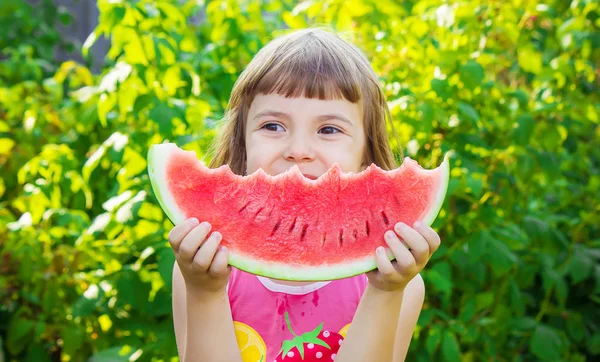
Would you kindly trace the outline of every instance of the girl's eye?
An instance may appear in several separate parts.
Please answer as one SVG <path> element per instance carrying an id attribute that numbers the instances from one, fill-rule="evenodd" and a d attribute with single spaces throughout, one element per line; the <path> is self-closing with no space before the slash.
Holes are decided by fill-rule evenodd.
<path id="1" fill-rule="evenodd" d="M 326 134 L 333 134 L 337 133 L 342 132 L 341 130 L 335 127 L 329 126 L 328 126 L 321 128 L 319 131 L 319 133 Z"/>
<path id="2" fill-rule="evenodd" d="M 261 127 L 267 130 L 275 132 L 282 130 L 280 131 L 285 131 L 285 130 L 281 125 L 274 123 L 268 123 L 264 125 Z"/>

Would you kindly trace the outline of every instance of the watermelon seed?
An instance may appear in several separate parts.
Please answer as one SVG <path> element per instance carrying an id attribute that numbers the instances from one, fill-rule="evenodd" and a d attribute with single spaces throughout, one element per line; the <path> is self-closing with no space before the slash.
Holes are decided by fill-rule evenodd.
<path id="1" fill-rule="evenodd" d="M 292 232 L 294 229 L 296 224 L 297 218 L 298 217 L 295 217 L 293 222 L 289 230 L 289 232 Z"/>
<path id="2" fill-rule="evenodd" d="M 240 213 L 244 210 L 246 209 L 246 208 L 250 203 L 251 202 L 247 202 L 240 210 L 237 211 Z"/>
<path id="3" fill-rule="evenodd" d="M 358 233 L 358 232 L 355 228 L 353 231 L 353 235 L 354 241 L 356 241 Z"/>
<path id="4" fill-rule="evenodd" d="M 303 227 L 301 235 L 301 241 L 305 241 L 304 240 L 308 226 L 308 224 L 305 224 Z"/>
<path id="5" fill-rule="evenodd" d="M 389 226 L 389 221 L 384 211 L 381 211 L 381 215 L 383 220 L 387 227 L 388 224 Z"/>
<path id="6" fill-rule="evenodd" d="M 324 233 L 322 234 L 321 243 L 322 248 L 325 244 L 325 242 L 327 237 L 327 233 Z"/>
<path id="7" fill-rule="evenodd" d="M 254 218 L 256 218 L 264 208 L 265 207 L 262 207 L 255 213 Z"/>
<path id="8" fill-rule="evenodd" d="M 366 231 L 366 235 L 369 236 L 370 234 L 370 228 L 368 220 L 366 222 L 365 220 Z"/>
<path id="9" fill-rule="evenodd" d="M 343 229 L 340 229 L 338 239 L 339 237 L 339 246 L 342 247 L 343 245 Z"/>
<path id="10" fill-rule="evenodd" d="M 282 220 L 280 218 L 275 225 L 271 233 L 271 236 L 273 236 L 278 229 L 280 225 Z"/>

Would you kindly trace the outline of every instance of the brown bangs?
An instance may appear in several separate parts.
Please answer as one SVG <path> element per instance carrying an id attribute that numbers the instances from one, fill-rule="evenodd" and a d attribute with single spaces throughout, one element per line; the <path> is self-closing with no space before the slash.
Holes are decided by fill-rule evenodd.
<path id="1" fill-rule="evenodd" d="M 345 99 L 353 103 L 357 103 L 362 99 L 366 80 L 368 77 L 353 58 L 362 54 L 344 54 L 343 50 L 347 50 L 348 46 L 344 41 L 324 32 L 290 34 L 285 42 L 274 42 L 268 45 L 257 54 L 255 63 L 260 65 L 248 72 L 244 91 L 250 103 L 258 93 L 267 94 L 275 93 L 288 97 L 298 97 L 317 98 L 322 100 L 331 99 Z"/>
<path id="2" fill-rule="evenodd" d="M 267 94 L 274 93 L 289 97 L 298 97 L 317 98 L 322 100 L 329 99 L 345 99 L 353 103 L 359 102 L 362 97 L 359 80 L 354 77 L 357 72 L 356 68 L 348 69 L 352 65 L 335 55 L 340 55 L 327 50 L 324 44 L 320 45 L 314 44 L 320 40 L 316 38 L 310 38 L 305 47 L 296 49 L 293 53 L 287 55 L 278 62 L 274 62 L 271 67 L 259 81 L 255 89 L 254 95 L 260 93 Z"/>

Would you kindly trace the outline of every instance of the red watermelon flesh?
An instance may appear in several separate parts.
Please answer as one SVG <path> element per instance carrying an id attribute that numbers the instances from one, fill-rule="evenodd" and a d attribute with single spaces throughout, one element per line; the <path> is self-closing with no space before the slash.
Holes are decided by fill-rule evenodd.
<path id="1" fill-rule="evenodd" d="M 173 223 L 178 224 L 191 217 L 208 222 L 223 235 L 223 243 L 230 251 L 230 264 L 240 269 L 259 275 L 285 280 L 312 281 L 339 279 L 363 273 L 376 268 L 375 249 L 379 246 L 386 246 L 382 235 L 399 221 L 411 225 L 419 219 L 430 225 L 437 216 L 446 194 L 449 172 L 447 156 L 440 166 L 432 170 L 424 170 L 413 160 L 406 157 L 401 167 L 387 172 L 374 165 L 359 173 L 343 173 L 336 164 L 326 173 L 315 180 L 304 177 L 296 166 L 282 174 L 271 176 L 260 170 L 248 176 L 234 175 L 227 165 L 210 170 L 198 160 L 194 152 L 181 150 L 174 144 L 152 145 L 149 154 L 149 174 L 156 195 L 162 207 Z"/>

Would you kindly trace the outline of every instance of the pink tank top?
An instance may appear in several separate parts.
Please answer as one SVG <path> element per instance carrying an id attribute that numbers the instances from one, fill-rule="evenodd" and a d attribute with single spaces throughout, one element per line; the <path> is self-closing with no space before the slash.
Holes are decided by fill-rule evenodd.
<path id="1" fill-rule="evenodd" d="M 233 267 L 228 286 L 228 293 L 237 340 L 244 362 L 301 361 L 331 361 L 342 343 L 367 284 L 367 278 L 364 274 L 349 278 L 327 282 L 318 282 L 302 286 L 290 286 L 278 284 L 269 279 L 244 272 Z"/>

